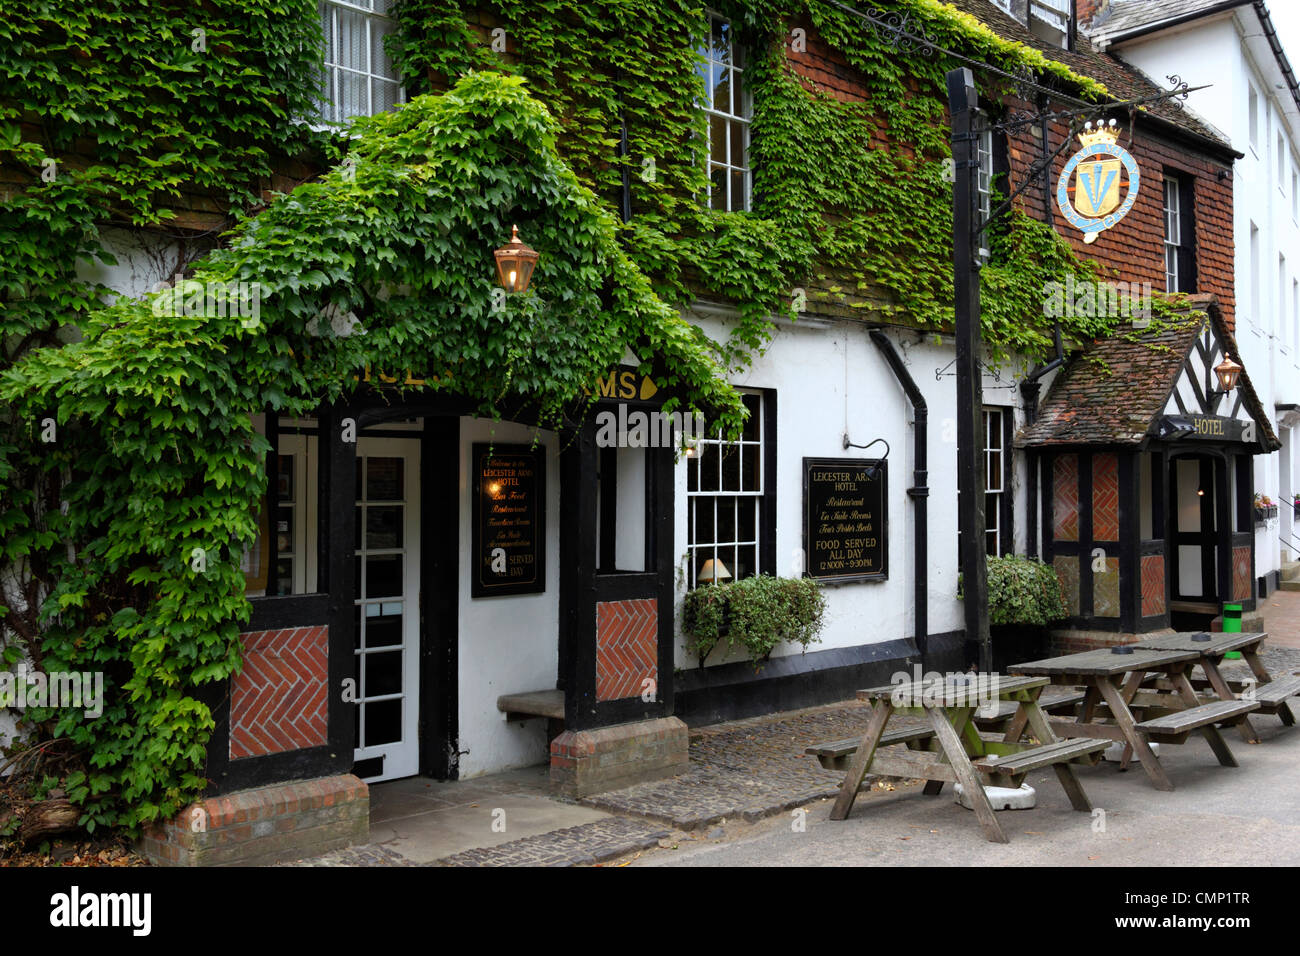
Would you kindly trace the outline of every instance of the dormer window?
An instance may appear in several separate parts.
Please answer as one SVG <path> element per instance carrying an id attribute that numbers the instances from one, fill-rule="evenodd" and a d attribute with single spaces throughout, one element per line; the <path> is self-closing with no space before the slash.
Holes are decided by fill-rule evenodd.
<path id="1" fill-rule="evenodd" d="M 1028 28 L 1036 36 L 1043 41 L 1066 49 L 1070 48 L 1073 11 L 1071 0 L 1028 0 L 1027 12 Z"/>

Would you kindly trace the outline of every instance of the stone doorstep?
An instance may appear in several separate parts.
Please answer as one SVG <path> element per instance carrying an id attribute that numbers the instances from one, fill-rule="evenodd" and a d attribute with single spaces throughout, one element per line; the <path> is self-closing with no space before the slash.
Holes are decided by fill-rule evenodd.
<path id="1" fill-rule="evenodd" d="M 305 857 L 367 842 L 369 834 L 369 788 L 351 773 L 329 777 L 289 782 L 206 798 L 186 807 L 170 820 L 149 829 L 137 845 L 140 852 L 155 865 L 260 865 Z M 190 821 L 204 821 L 204 829 L 194 830 Z"/>

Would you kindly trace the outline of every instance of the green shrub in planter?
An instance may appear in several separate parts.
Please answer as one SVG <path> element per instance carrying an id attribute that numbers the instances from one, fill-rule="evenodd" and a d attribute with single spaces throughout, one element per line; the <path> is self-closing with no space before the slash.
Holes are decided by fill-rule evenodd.
<path id="1" fill-rule="evenodd" d="M 816 581 L 810 578 L 782 578 L 760 575 L 731 582 L 701 586 L 685 595 L 682 610 L 682 629 L 688 639 L 686 647 L 698 657 L 701 665 L 720 640 L 725 639 L 730 647 L 744 646 L 754 662 L 766 660 L 775 646 L 785 640 L 806 647 L 817 640 L 823 624 L 825 600 Z"/>
<path id="2" fill-rule="evenodd" d="M 1065 618 L 1069 615 L 1063 599 L 1060 579 L 1052 566 L 1035 559 L 1009 555 L 1005 557 L 991 557 L 987 559 L 988 604 L 990 625 L 1045 625 Z"/>

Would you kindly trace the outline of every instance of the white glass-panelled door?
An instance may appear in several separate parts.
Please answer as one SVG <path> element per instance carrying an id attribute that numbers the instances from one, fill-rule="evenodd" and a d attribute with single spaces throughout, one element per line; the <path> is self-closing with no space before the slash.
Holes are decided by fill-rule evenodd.
<path id="1" fill-rule="evenodd" d="M 357 692 L 355 716 L 357 773 L 370 783 L 418 773 L 419 611 L 419 440 L 360 437 L 357 444 L 355 535 L 355 676 Z"/>

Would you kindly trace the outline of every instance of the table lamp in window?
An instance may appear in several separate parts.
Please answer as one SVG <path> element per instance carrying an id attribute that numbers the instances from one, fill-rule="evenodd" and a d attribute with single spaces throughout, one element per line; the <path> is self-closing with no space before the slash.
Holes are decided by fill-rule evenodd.
<path id="1" fill-rule="evenodd" d="M 697 581 L 702 584 L 719 583 L 731 579 L 732 575 L 720 559 L 707 559 L 697 576 Z"/>

